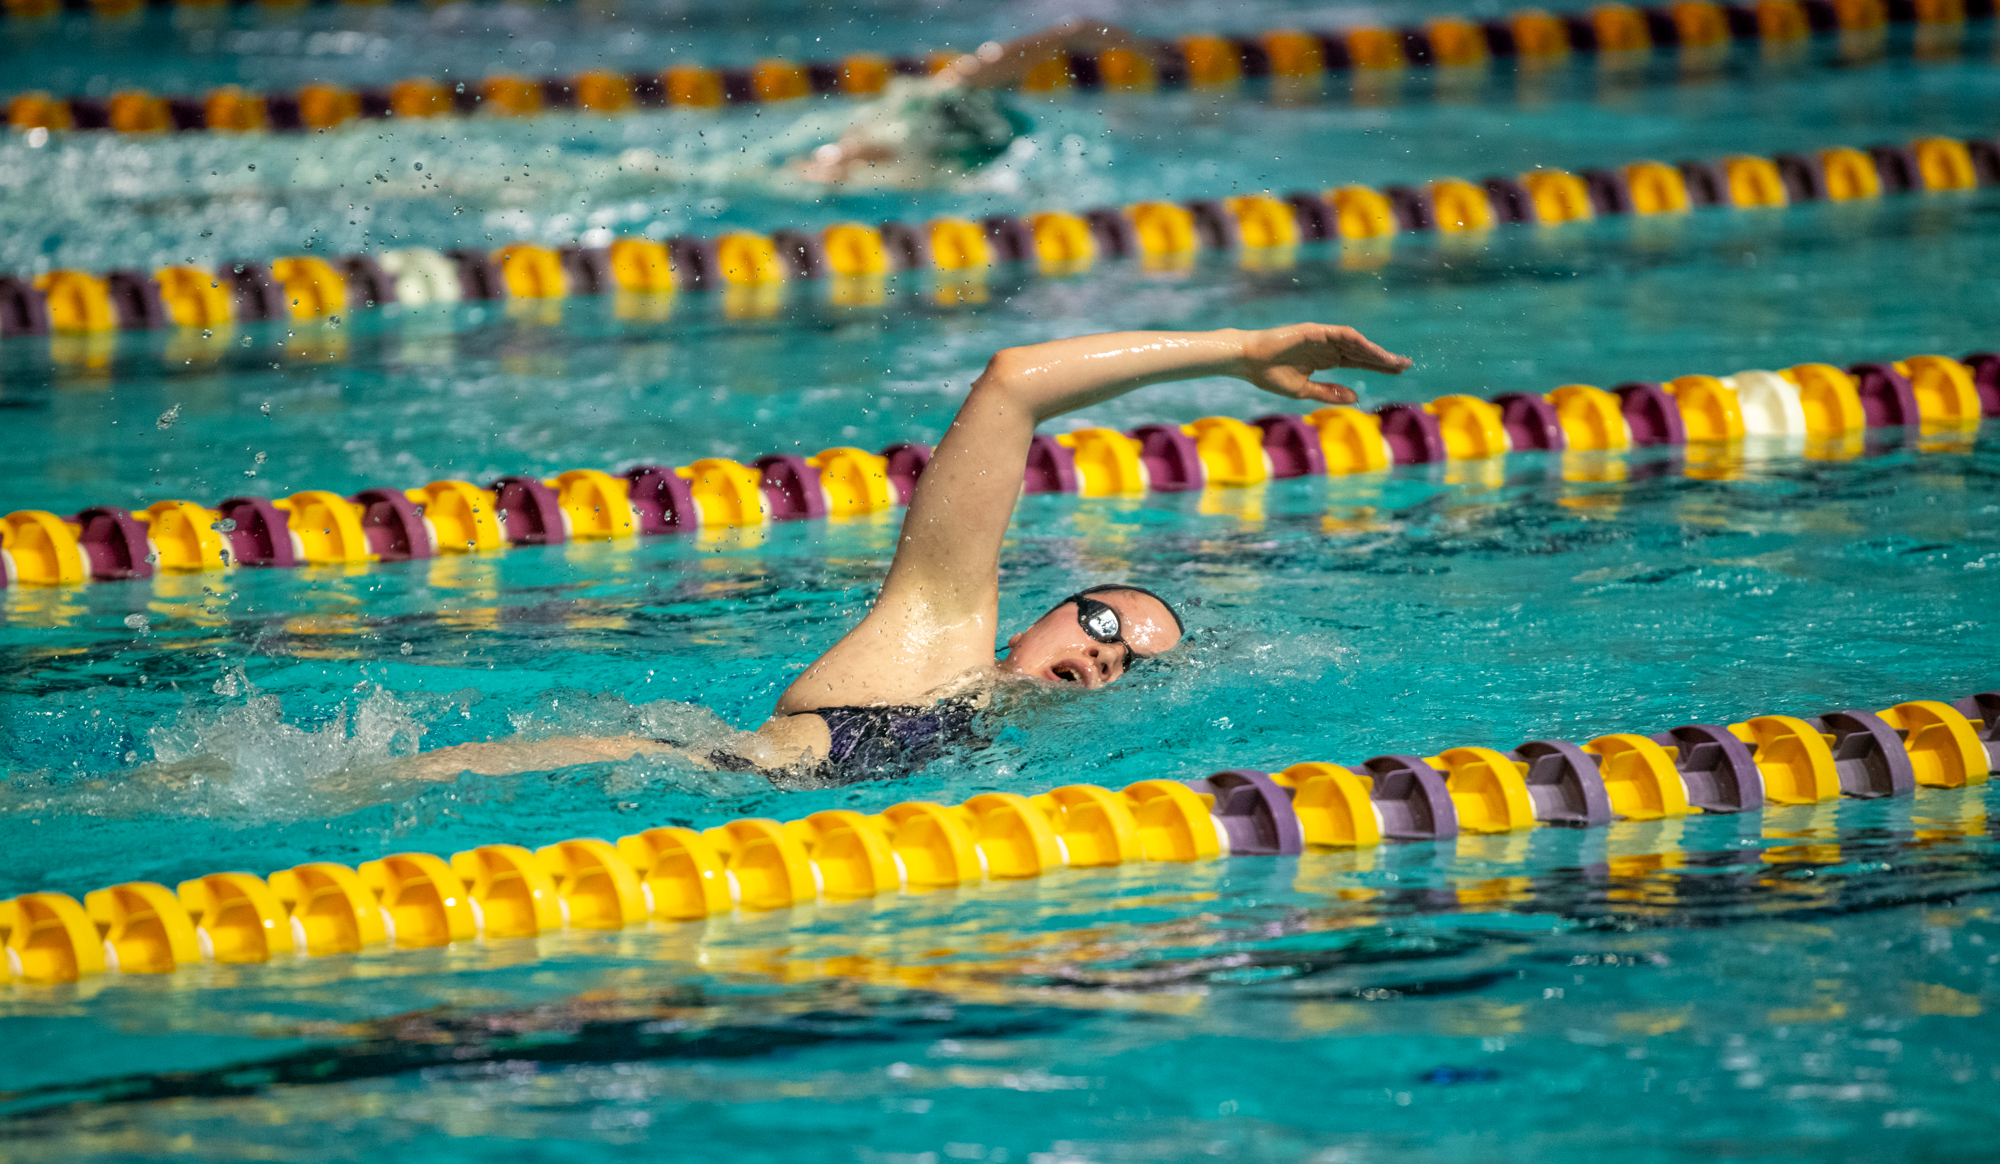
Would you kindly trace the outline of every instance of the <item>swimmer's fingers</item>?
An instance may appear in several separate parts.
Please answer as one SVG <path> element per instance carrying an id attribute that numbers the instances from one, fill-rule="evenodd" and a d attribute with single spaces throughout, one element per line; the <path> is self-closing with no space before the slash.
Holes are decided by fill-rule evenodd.
<path id="1" fill-rule="evenodd" d="M 1343 367 L 1397 374 L 1409 367 L 1412 361 L 1381 348 L 1350 327 L 1307 323 L 1250 333 L 1243 338 L 1244 377 L 1263 390 L 1291 398 L 1335 404 L 1354 403 L 1357 394 L 1343 385 L 1311 380 L 1313 372 Z"/>
<path id="2" fill-rule="evenodd" d="M 1390 352 L 1351 329 L 1347 329 L 1350 339 L 1345 343 L 1340 366 L 1382 372 L 1393 375 L 1399 375 L 1414 363 L 1410 358 Z"/>
<path id="3" fill-rule="evenodd" d="M 1345 367 L 1395 374 L 1399 374 L 1413 363 L 1406 357 L 1389 352 L 1350 327 L 1323 325 L 1306 325 L 1313 334 L 1309 342 L 1328 362 L 1315 364 L 1320 368 Z"/>
<path id="4" fill-rule="evenodd" d="M 1307 369 L 1289 365 L 1273 365 L 1264 369 L 1261 375 L 1252 378 L 1252 383 L 1267 392 L 1294 399 L 1317 401 L 1332 405 L 1353 404 L 1358 398 L 1355 392 L 1343 385 L 1312 380 Z"/>
<path id="5" fill-rule="evenodd" d="M 1346 367 L 1398 375 L 1412 364 L 1408 358 L 1389 352 L 1350 327 L 1312 323 L 1305 323 L 1253 333 L 1245 341 L 1245 354 L 1253 367 L 1261 363 L 1296 365 L 1312 370 Z"/>

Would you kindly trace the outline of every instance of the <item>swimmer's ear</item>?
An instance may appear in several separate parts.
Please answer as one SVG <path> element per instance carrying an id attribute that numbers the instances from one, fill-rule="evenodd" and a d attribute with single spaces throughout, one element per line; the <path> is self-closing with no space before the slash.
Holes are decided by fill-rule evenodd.
<path id="1" fill-rule="evenodd" d="M 1018 632 L 1007 640 L 1007 648 L 1010 652 L 1015 649 L 1022 638 L 1025 632 Z"/>

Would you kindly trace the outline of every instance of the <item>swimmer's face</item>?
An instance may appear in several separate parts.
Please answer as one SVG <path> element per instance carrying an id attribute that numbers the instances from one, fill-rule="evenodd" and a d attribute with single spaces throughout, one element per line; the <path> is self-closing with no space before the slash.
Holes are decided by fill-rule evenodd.
<path id="1" fill-rule="evenodd" d="M 1007 641 L 1009 654 L 999 665 L 1001 670 L 1047 681 L 1096 688 L 1119 679 L 1126 671 L 1132 658 L 1153 657 L 1173 648 L 1181 639 L 1174 618 L 1161 601 L 1139 592 L 1115 590 L 1088 595 L 1117 613 L 1123 643 L 1103 643 L 1092 637 L 1078 621 L 1078 603 L 1068 600 Z"/>

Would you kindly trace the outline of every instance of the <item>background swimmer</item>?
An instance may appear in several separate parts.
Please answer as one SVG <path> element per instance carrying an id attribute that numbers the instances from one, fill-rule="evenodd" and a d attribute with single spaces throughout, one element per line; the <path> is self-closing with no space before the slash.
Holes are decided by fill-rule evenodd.
<path id="1" fill-rule="evenodd" d="M 773 716 L 739 750 L 694 757 L 717 767 L 785 773 L 831 783 L 906 774 L 974 735 L 973 719 L 996 683 L 1012 679 L 1096 689 L 1121 679 L 1134 664 L 1173 649 L 1183 637 L 1180 619 L 1164 599 L 1136 586 L 1107 585 L 1075 594 L 1011 637 L 998 657 L 999 556 L 1036 426 L 1152 384 L 1209 376 L 1236 376 L 1273 395 L 1332 404 L 1353 403 L 1351 389 L 1310 378 L 1317 371 L 1343 367 L 1398 374 L 1411 364 L 1346 327 L 1305 323 L 1259 331 L 1104 333 L 1000 351 L 974 383 L 916 487 L 886 579 L 868 615 L 800 675 L 780 697 Z M 626 737 L 460 745 L 425 754 L 414 761 L 424 774 L 443 779 L 465 770 L 494 775 L 610 760 L 674 748 L 674 741 Z"/>
<path id="2" fill-rule="evenodd" d="M 860 107 L 835 141 L 822 144 L 792 167 L 797 176 L 815 184 L 853 186 L 920 186 L 966 172 L 1000 156 L 1016 138 L 1033 128 L 1029 118 L 1003 101 L 996 90 L 1016 85 L 1030 68 L 1057 53 L 1101 51 L 1116 47 L 1151 52 L 1149 44 L 1123 28 L 1079 20 L 1004 43 L 990 41 L 929 77 L 893 79 L 881 97 Z M 824 124 L 809 118 L 816 132 L 825 133 Z"/>

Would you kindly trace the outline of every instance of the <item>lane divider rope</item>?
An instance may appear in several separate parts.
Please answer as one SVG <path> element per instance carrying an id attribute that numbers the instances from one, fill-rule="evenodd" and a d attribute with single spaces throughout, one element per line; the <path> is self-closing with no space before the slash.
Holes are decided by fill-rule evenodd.
<path id="1" fill-rule="evenodd" d="M 1961 192 L 2000 185 L 2000 140 L 1928 137 L 1909 142 L 1665 163 L 1651 160 L 1582 171 L 1539 169 L 1474 182 L 1448 176 L 1422 185 L 1363 186 L 1175 202 L 1142 200 L 1123 207 L 875 224 L 841 222 L 818 230 L 734 231 L 717 237 L 619 238 L 604 247 L 517 242 L 490 250 L 403 248 L 380 253 L 233 261 L 214 271 L 191 265 L 93 272 L 64 268 L 31 277 L 0 275 L 0 338 L 168 328 L 227 330 L 239 322 L 316 320 L 392 304 L 411 306 L 479 300 L 546 300 L 615 293 L 633 315 L 660 317 L 678 292 L 722 290 L 731 315 L 775 315 L 789 284 L 823 280 L 829 302 L 846 308 L 884 305 L 889 275 L 929 271 L 940 303 L 978 301 L 986 274 L 997 264 L 1029 264 L 1046 278 L 1079 274 L 1104 259 L 1137 259 L 1147 270 L 1185 270 L 1202 251 L 1236 252 L 1247 269 L 1277 269 L 1294 264 L 1298 245 L 1338 240 L 1346 265 L 1381 266 L 1397 237 L 1430 233 L 1472 238 L 1503 225 L 1551 226 L 1603 217 L 1681 215 L 1703 206 L 1762 211 L 1811 201 L 1867 202 L 1893 194 Z"/>
<path id="2" fill-rule="evenodd" d="M 1042 93 L 1226 87 L 1261 78 L 1298 81 L 1344 71 L 1381 75 L 1430 66 L 1464 73 L 1512 59 L 1531 69 L 1586 56 L 1608 66 L 1671 50 L 1685 65 L 1718 64 L 1734 43 L 1757 44 L 1766 59 L 1788 63 L 1816 34 L 1839 37 L 1843 63 L 1887 52 L 1889 24 L 1914 24 L 1913 56 L 1953 55 L 1969 21 L 1991 18 L 1994 0 L 1760 0 L 1746 5 L 1681 0 L 1647 8 L 1612 3 L 1561 15 L 1528 8 L 1485 22 L 1447 15 L 1417 25 L 1309 31 L 1287 28 L 1237 36 L 1198 34 L 1098 52 L 1054 50 L 1028 67 L 1017 88 Z M 952 67 L 962 53 L 922 51 L 893 57 L 863 52 L 827 62 L 765 58 L 746 68 L 716 68 L 692 63 L 634 73 L 598 69 L 567 76 L 490 75 L 469 83 L 415 77 L 370 90 L 316 82 L 292 91 L 257 93 L 230 84 L 197 96 L 162 96 L 131 88 L 101 98 L 30 91 L 9 100 L 8 121 L 16 130 L 103 130 L 129 134 L 199 131 L 320 131 L 366 120 L 478 115 L 513 118 L 577 111 L 607 116 L 653 106 L 700 109 L 836 96 L 866 98 L 880 94 L 894 76 L 927 76 Z M 64 0 L 8 0 L 2 10 L 18 19 L 51 16 Z M 91 10 L 110 17 L 133 12 L 143 0 L 92 0 Z"/>
<path id="3" fill-rule="evenodd" d="M 1057 869 L 1301 854 L 1311 847 L 1356 848 L 1563 827 L 1583 828 L 1857 798 L 1872 799 L 1984 784 L 2000 760 L 2000 690 L 1950 702 L 1916 699 L 1879 711 L 1839 710 L 1808 718 L 1765 714 L 1731 725 L 1685 724 L 1660 733 L 1613 733 L 1582 743 L 1534 739 L 1504 752 L 1484 746 L 1452 747 L 1432 757 L 1388 753 L 1354 765 L 1302 761 L 1275 773 L 1231 768 L 1197 781 L 1141 780 L 1118 791 L 1077 783 L 1034 796 L 989 791 L 957 805 L 907 801 L 875 814 L 828 809 L 794 821 L 742 818 L 705 830 L 660 826 L 617 839 L 575 838 L 534 849 L 496 842 L 445 856 L 418 852 L 393 854 L 355 867 L 312 861 L 263 876 L 237 871 L 194 876 L 174 888 L 138 880 L 91 891 L 80 901 L 59 892 L 32 892 L 0 903 L 0 928 L 11 980 L 55 984 L 103 973 L 164 974 L 205 962 L 242 963 L 537 936 L 565 929 L 614 930 L 650 922 L 687 923 L 734 911 L 771 912 L 809 904 L 1037 877 Z"/>
<path id="4" fill-rule="evenodd" d="M 1575 383 L 1537 394 L 1447 395 L 1425 404 L 1393 402 L 1368 411 L 1345 406 L 1243 419 L 1212 415 L 1187 424 L 1144 424 L 1125 432 L 1099 426 L 1033 437 L 1023 474 L 1023 492 L 1102 497 L 1253 487 L 1275 479 L 1380 472 L 1395 466 L 1476 462 L 1497 469 L 1510 452 L 1619 454 L 1648 447 L 1679 448 L 1688 476 L 1713 479 L 1738 476 L 1746 449 L 1843 460 L 1890 448 L 1960 448 L 1985 417 L 2000 416 L 2000 353 L 1980 352 L 1958 359 L 1930 354 L 1840 368 L 1825 364 L 1623 383 L 1611 390 Z M 365 565 L 536 545 L 761 527 L 775 521 L 863 516 L 906 506 L 932 453 L 927 445 L 900 442 L 877 452 L 842 445 L 812 455 L 772 454 L 744 463 L 710 456 L 680 467 L 644 463 L 616 473 L 578 468 L 544 479 L 521 473 L 485 484 L 440 479 L 418 488 L 375 487 L 349 495 L 309 489 L 282 499 L 239 494 L 214 505 L 170 498 L 137 512 L 102 504 L 69 515 L 22 509 L 0 518 L 0 586 L 61 586 L 252 566 Z M 1568 480 L 1619 480 L 1626 466 L 1585 461 L 1555 466 Z M 1671 461 L 1643 466 L 1653 473 L 1675 469 Z"/>

